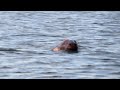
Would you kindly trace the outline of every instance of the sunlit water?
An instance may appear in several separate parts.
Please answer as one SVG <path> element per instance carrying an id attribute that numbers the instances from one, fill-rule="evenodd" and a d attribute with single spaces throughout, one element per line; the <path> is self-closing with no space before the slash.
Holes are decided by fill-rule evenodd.
<path id="1" fill-rule="evenodd" d="M 107 78 L 120 79 L 120 12 L 118 11 L 61 11 L 1 11 L 0 14 L 0 78 L 3 79 L 47 79 L 86 79 L 96 79 L 103 78 L 101 79 Z M 78 41 L 79 47 L 79 52 L 77 53 L 53 52 L 51 49 L 57 45 L 66 38 L 71 39 Z"/>

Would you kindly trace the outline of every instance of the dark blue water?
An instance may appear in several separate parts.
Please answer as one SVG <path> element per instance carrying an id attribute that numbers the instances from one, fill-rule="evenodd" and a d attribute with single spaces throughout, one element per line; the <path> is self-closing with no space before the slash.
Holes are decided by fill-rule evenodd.
<path id="1" fill-rule="evenodd" d="M 120 78 L 120 11 L 78 11 L 80 12 L 74 11 L 1 11 L 0 14 L 0 78 L 3 79 L 41 79 L 45 78 L 50 79 L 57 79 L 55 78 L 63 79 L 61 78 L 68 79 L 88 79 L 86 78 L 92 79 L 105 78 L 109 79 L 111 78 L 116 79 Z M 77 53 L 54 52 L 50 50 L 57 45 L 66 38 L 76 40 L 78 43 L 80 48 L 78 53 Z"/>

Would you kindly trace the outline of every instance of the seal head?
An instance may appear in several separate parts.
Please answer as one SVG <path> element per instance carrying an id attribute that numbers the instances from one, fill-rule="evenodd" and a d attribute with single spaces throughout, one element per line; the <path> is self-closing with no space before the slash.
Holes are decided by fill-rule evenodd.
<path id="1" fill-rule="evenodd" d="M 68 51 L 78 51 L 78 46 L 76 41 L 75 40 L 71 40 L 67 39 L 68 40 L 65 40 L 58 46 L 54 48 L 53 47 L 53 51 L 61 51 L 59 50 Z"/>

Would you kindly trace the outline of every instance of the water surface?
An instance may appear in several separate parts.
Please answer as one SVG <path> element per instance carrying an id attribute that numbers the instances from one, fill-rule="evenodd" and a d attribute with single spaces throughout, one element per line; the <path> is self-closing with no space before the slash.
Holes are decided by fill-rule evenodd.
<path id="1" fill-rule="evenodd" d="M 88 79 L 86 78 L 93 79 L 102 79 L 106 78 L 109 79 L 111 78 L 116 79 L 120 79 L 120 12 L 118 11 L 62 11 L 1 11 L 0 14 L 0 78 L 3 79 L 45 79 L 43 78 L 52 79 Z M 50 50 L 66 38 L 76 40 L 78 43 L 80 48 L 78 53 L 77 53 L 54 52 Z"/>

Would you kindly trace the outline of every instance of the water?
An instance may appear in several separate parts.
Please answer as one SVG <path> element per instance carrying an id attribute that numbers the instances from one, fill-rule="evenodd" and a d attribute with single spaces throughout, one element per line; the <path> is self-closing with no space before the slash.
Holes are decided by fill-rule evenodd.
<path id="1" fill-rule="evenodd" d="M 58 79 L 97 79 L 104 79 L 104 78 L 108 79 L 112 78 L 113 79 L 120 79 L 120 11 L 1 11 L 0 14 L 0 78 L 3 79 Z M 57 45 L 66 38 L 73 39 L 79 43 L 79 51 L 80 52 L 76 53 L 54 52 L 50 50 Z"/>

